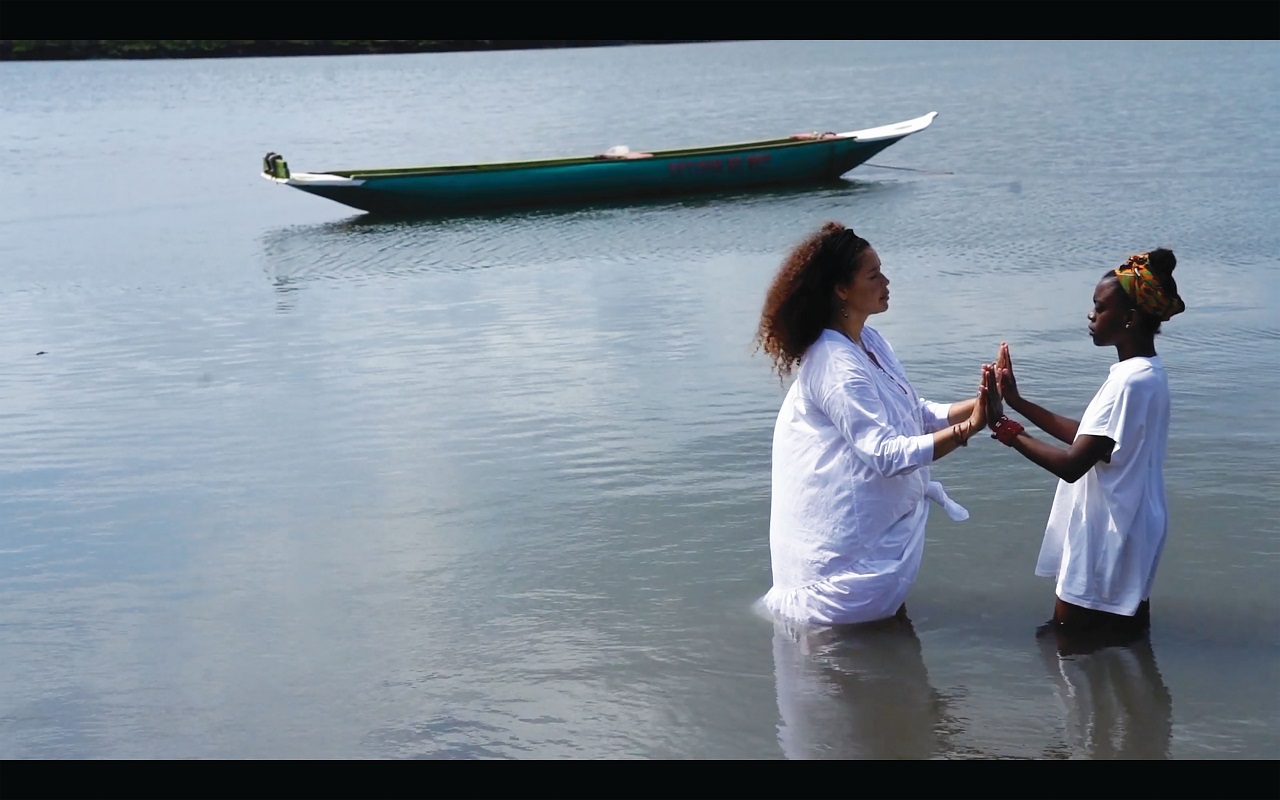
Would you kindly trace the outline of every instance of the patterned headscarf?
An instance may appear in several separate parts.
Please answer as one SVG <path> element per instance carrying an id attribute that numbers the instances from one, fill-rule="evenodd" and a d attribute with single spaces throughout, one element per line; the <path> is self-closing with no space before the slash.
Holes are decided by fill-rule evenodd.
<path id="1" fill-rule="evenodd" d="M 1159 280 L 1149 269 L 1149 256 L 1146 252 L 1129 257 L 1125 264 L 1114 270 L 1124 290 L 1139 308 L 1162 322 L 1185 310 L 1185 304 L 1177 294 L 1167 292 Z"/>

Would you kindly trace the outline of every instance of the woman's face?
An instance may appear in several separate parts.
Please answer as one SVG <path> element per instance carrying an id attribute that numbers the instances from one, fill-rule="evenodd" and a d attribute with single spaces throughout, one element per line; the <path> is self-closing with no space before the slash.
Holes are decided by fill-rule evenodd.
<path id="1" fill-rule="evenodd" d="M 859 254 L 859 266 L 848 286 L 835 289 L 842 303 L 849 313 L 864 317 L 888 311 L 889 302 L 889 281 L 882 271 L 880 259 L 874 248 L 868 247 Z"/>
<path id="2" fill-rule="evenodd" d="M 1093 296 L 1093 308 L 1088 315 L 1089 333 L 1096 346 L 1113 346 L 1125 335 L 1126 327 L 1134 318 L 1124 296 L 1124 291 L 1118 280 L 1104 277 L 1096 286 Z"/>

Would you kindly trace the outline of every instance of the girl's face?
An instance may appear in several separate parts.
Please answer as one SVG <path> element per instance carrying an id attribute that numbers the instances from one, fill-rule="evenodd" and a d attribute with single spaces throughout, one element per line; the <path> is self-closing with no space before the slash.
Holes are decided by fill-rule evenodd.
<path id="1" fill-rule="evenodd" d="M 1105 276 L 1096 286 L 1093 296 L 1093 308 L 1088 315 L 1090 336 L 1096 346 L 1114 346 L 1125 335 L 1127 327 L 1134 322 L 1134 314 L 1126 300 L 1123 289 L 1118 280 Z"/>

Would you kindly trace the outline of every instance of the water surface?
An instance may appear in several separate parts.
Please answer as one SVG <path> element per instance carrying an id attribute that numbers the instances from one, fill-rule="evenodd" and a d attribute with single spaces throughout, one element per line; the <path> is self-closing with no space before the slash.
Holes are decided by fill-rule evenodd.
<path id="1" fill-rule="evenodd" d="M 1141 60 L 1116 43 L 743 42 L 558 51 L 150 62 L 0 64 L 0 360 L 0 756 L 11 758 L 787 757 L 1274 758 L 1280 755 L 1276 581 L 1280 304 L 1271 271 L 1280 248 L 1276 127 L 1280 54 L 1268 43 L 1153 43 Z M 1174 388 L 1168 483 L 1172 520 L 1146 644 L 1062 657 L 1031 634 L 1051 609 L 1052 584 L 1031 575 L 1055 480 L 987 439 L 936 465 L 935 474 L 973 514 L 964 524 L 933 514 L 922 576 L 909 601 L 913 631 L 841 638 L 774 627 L 751 608 L 768 587 L 768 463 L 772 421 L 785 390 L 751 345 L 764 290 L 787 247 L 828 218 L 848 223 L 875 244 L 893 284 L 893 308 L 877 320 L 923 394 L 943 401 L 967 396 L 1000 340 L 1010 341 L 1024 393 L 1067 415 L 1082 412 L 1115 355 L 1090 345 L 1084 321 L 1097 277 L 1135 250 L 1171 246 L 1187 308 L 1157 340 Z M 858 170 L 834 187 L 426 221 L 380 221 L 258 178 L 262 153 L 282 151 L 296 170 L 392 166 L 673 147 L 890 123 L 938 110 L 933 127 L 888 149 Z"/>

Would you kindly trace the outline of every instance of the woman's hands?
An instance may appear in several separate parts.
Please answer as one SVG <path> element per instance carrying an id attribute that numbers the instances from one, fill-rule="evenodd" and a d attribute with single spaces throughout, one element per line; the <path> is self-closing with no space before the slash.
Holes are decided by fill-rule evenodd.
<path id="1" fill-rule="evenodd" d="M 978 393 L 969 417 L 966 421 L 968 435 L 972 435 L 985 428 L 990 418 L 990 397 L 994 395 L 999 400 L 998 393 L 995 388 L 994 370 L 993 365 L 983 364 L 978 389 Z"/>
<path id="2" fill-rule="evenodd" d="M 977 394 L 974 398 L 953 403 L 949 408 L 948 420 L 949 426 L 935 431 L 933 435 L 933 459 L 937 460 L 958 448 L 967 445 L 968 439 L 979 432 L 988 424 L 988 395 L 996 394 L 994 365 L 984 363 Z"/>
<path id="3" fill-rule="evenodd" d="M 1003 402 L 997 376 L 999 368 L 999 361 L 995 364 L 989 365 L 983 364 L 983 386 L 980 395 L 981 400 L 980 405 L 984 406 L 985 413 L 984 424 L 993 425 L 1005 416 Z"/>

